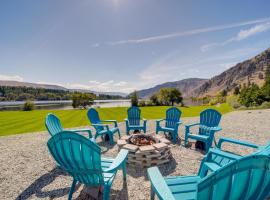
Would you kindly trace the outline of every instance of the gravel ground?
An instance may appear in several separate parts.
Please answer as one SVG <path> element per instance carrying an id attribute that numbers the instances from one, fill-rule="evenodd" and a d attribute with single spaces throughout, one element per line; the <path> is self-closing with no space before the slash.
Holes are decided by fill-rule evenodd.
<path id="1" fill-rule="evenodd" d="M 0 137 L 0 200 L 11 199 L 66 199 L 71 185 L 72 178 L 62 171 L 55 167 L 55 163 L 50 156 L 47 149 L 46 144 L 49 137 L 48 133 L 45 132 L 41 133 L 33 133 L 3 137 Z M 218 137 L 223 136 L 250 141 L 262 145 L 266 143 L 270 138 L 270 110 L 255 110 L 251 111 L 239 111 L 230 113 L 223 116 L 221 124 L 223 130 L 215 135 Z M 127 168 L 127 183 L 123 185 L 122 178 L 122 173 L 118 173 L 111 190 L 111 199 L 150 199 L 150 185 L 147 179 L 145 170 Z M 193 149 L 183 147 L 183 139 L 171 148 L 174 159 L 169 163 L 159 167 L 163 175 L 189 175 L 197 173 L 203 154 Z M 80 184 L 74 194 L 73 199 L 95 199 L 97 192 Z M 100 144 L 104 149 L 103 155 L 113 157 L 117 155 L 117 145 L 111 146 L 106 143 L 100 141 Z M 238 153 L 245 154 L 251 152 L 247 149 L 230 146 L 226 146 L 226 149 L 237 151 Z M 183 124 L 197 122 L 199 118 L 182 118 Z M 150 121 L 148 125 L 148 130 L 155 130 L 155 121 Z M 184 128 L 182 125 L 179 132 L 180 139 L 184 137 Z M 121 132 L 124 133 L 124 124 L 120 124 Z"/>

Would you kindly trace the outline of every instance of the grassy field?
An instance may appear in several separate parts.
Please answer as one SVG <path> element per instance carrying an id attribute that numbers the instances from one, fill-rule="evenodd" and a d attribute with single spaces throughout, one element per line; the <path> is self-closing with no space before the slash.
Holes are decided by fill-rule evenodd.
<path id="1" fill-rule="evenodd" d="M 65 128 L 84 126 L 90 125 L 86 115 L 87 110 L 36 110 L 27 112 L 23 111 L 6 111 L 0 112 L 0 136 L 4 136 L 8 135 L 26 133 L 31 132 L 44 131 L 45 129 L 44 122 L 45 118 L 48 113 L 53 113 L 57 115 L 60 119 L 62 123 Z M 127 107 L 118 107 L 116 108 L 99 108 L 98 110 L 102 119 L 115 119 L 120 122 L 126 118 Z M 152 107 L 142 107 L 142 116 L 147 119 L 157 119 L 165 117 L 165 110 L 169 107 L 165 106 L 158 107 L 154 106 Z M 191 117 L 198 116 L 201 111 L 209 107 L 209 106 L 195 106 L 191 107 L 179 107 L 182 112 L 182 117 Z M 231 107 L 227 104 L 222 104 L 219 106 L 210 106 L 218 110 L 223 114 L 232 111 Z"/>

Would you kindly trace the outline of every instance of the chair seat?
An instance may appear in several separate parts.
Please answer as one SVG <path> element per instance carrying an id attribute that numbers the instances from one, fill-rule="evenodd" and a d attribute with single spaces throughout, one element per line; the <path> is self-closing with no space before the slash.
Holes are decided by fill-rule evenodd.
<path id="1" fill-rule="evenodd" d="M 192 139 L 198 140 L 201 141 L 206 141 L 209 137 L 210 136 L 204 135 L 192 134 L 190 133 L 188 137 Z"/>
<path id="2" fill-rule="evenodd" d="M 163 126 L 159 127 L 159 129 L 164 131 L 171 132 L 175 131 L 175 129 L 174 128 L 162 127 Z"/>
<path id="3" fill-rule="evenodd" d="M 135 128 L 133 129 L 139 128 L 137 129 L 141 128 L 145 128 L 144 127 L 143 125 L 129 125 L 129 128 Z"/>
<path id="4" fill-rule="evenodd" d="M 114 127 L 109 129 L 112 133 L 116 133 L 119 129 L 118 127 Z M 97 134 L 106 134 L 108 132 L 107 129 L 105 129 L 101 131 Z"/>
<path id="5" fill-rule="evenodd" d="M 175 177 L 167 177 L 166 176 L 165 181 L 172 193 L 175 199 L 196 199 L 196 197 L 197 183 L 202 179 L 198 176 L 177 176 Z"/>

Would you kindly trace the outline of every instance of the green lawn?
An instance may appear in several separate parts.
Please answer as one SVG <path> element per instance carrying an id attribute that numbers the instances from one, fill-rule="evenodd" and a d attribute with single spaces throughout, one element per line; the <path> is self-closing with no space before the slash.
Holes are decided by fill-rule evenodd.
<path id="1" fill-rule="evenodd" d="M 65 128 L 82 126 L 89 125 L 89 122 L 86 115 L 87 110 L 36 110 L 34 111 L 6 111 L 0 112 L 0 136 L 25 133 L 31 132 L 44 131 L 45 129 L 44 122 L 45 118 L 48 113 L 53 113 L 57 115 L 60 119 L 62 123 Z M 116 108 L 102 108 L 98 109 L 99 112 L 102 119 L 115 119 L 120 122 L 126 118 L 126 112 L 127 108 L 123 107 L 118 107 Z M 142 107 L 142 116 L 147 119 L 155 119 L 164 118 L 165 114 L 165 110 L 169 107 L 165 106 L 156 107 L 158 106 L 151 107 Z M 183 112 L 182 117 L 189 117 L 198 116 L 201 111 L 209 107 L 210 106 L 195 106 L 191 107 L 180 107 L 181 111 Z M 217 109 L 223 114 L 232 111 L 232 108 L 227 104 L 223 104 L 218 107 L 212 106 L 210 107 Z"/>

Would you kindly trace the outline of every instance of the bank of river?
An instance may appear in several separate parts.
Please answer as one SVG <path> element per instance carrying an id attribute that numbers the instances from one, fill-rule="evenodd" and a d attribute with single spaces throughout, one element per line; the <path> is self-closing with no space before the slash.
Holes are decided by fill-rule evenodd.
<path id="1" fill-rule="evenodd" d="M 62 100 L 58 101 L 34 101 L 34 102 L 36 109 L 46 109 L 44 110 L 59 109 L 64 110 L 73 109 L 71 100 Z M 122 99 L 118 100 L 95 100 L 93 106 L 94 107 L 129 107 L 130 105 L 130 100 L 126 99 Z M 22 105 L 24 104 L 24 101 L 15 101 L 11 102 L 0 102 L 0 111 L 11 110 L 20 110 Z"/>

